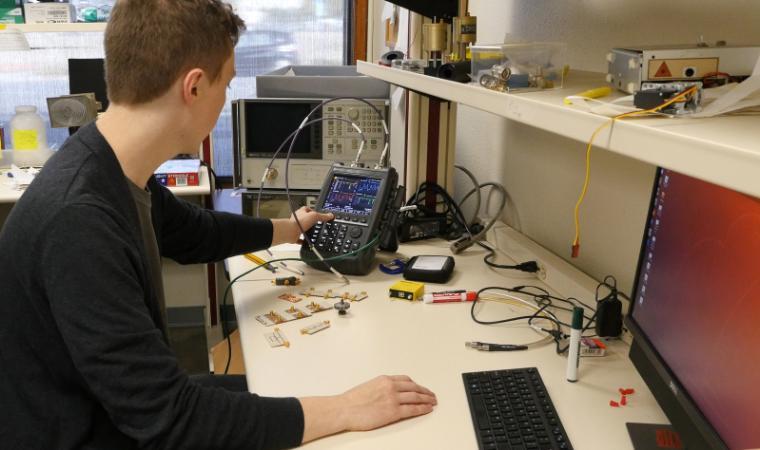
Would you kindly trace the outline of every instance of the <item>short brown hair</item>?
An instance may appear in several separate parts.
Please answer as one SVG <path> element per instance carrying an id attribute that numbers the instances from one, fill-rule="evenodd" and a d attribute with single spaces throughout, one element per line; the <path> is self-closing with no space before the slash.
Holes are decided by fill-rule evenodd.
<path id="1" fill-rule="evenodd" d="M 203 68 L 214 81 L 219 77 L 224 63 L 231 55 L 240 33 L 245 29 L 243 21 L 232 10 L 231 6 L 218 0 L 118 0 L 113 8 L 105 33 L 105 62 L 107 89 L 109 101 L 119 104 L 134 105 L 148 102 L 164 94 L 182 73 L 194 67 Z"/>

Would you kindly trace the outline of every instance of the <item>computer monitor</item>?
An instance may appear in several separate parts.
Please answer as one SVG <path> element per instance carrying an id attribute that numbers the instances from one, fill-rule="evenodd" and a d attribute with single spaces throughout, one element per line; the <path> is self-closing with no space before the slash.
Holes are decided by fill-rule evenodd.
<path id="1" fill-rule="evenodd" d="M 690 449 L 744 449 L 760 447 L 760 263 L 760 199 L 665 169 L 658 169 L 642 245 L 631 310 L 626 322 L 634 337 L 630 352 L 631 359 L 686 445 Z"/>

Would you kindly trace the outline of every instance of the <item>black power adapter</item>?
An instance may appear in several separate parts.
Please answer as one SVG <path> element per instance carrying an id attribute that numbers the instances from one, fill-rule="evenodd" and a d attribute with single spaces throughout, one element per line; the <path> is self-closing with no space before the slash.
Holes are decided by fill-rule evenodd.
<path id="1" fill-rule="evenodd" d="M 622 333 L 622 304 L 618 297 L 617 289 L 615 285 L 611 286 L 605 282 L 604 284 L 611 289 L 610 293 L 605 297 L 597 301 L 597 307 L 595 325 L 596 334 L 600 337 L 619 337 Z"/>
<path id="2" fill-rule="evenodd" d="M 402 218 L 398 228 L 398 234 L 400 242 L 406 242 L 418 240 L 429 239 L 444 236 L 447 230 L 446 217 L 443 213 L 439 215 L 423 217 L 410 217 Z"/>

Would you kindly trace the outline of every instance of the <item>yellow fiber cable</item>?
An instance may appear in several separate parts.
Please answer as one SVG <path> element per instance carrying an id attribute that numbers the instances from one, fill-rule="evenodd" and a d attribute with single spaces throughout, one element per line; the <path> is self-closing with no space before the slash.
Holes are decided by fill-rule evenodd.
<path id="1" fill-rule="evenodd" d="M 586 157 L 585 176 L 582 190 L 574 209 L 574 213 L 575 235 L 572 246 L 571 255 L 574 258 L 578 256 L 580 244 L 580 230 L 579 215 L 580 207 L 584 199 L 587 192 L 590 179 L 590 167 L 591 151 L 594 141 L 599 133 L 606 128 L 612 125 L 616 120 L 630 117 L 646 115 L 654 113 L 674 103 L 687 100 L 689 96 L 697 91 L 698 86 L 692 86 L 657 107 L 646 110 L 638 110 L 625 113 L 612 117 L 610 121 L 604 123 L 597 128 L 592 134 L 586 148 Z"/>

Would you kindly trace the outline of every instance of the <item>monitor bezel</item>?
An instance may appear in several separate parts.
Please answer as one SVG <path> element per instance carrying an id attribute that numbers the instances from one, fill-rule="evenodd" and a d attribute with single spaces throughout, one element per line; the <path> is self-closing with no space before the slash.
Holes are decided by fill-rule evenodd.
<path id="1" fill-rule="evenodd" d="M 645 258 L 650 217 L 655 205 L 660 178 L 666 169 L 657 166 L 649 206 L 647 213 L 633 287 L 629 312 L 625 318 L 625 324 L 633 337 L 629 357 L 677 432 L 678 432 L 686 448 L 729 449 L 715 429 L 699 409 L 697 405 L 650 341 L 646 334 L 633 317 L 641 275 L 641 269 Z"/>

